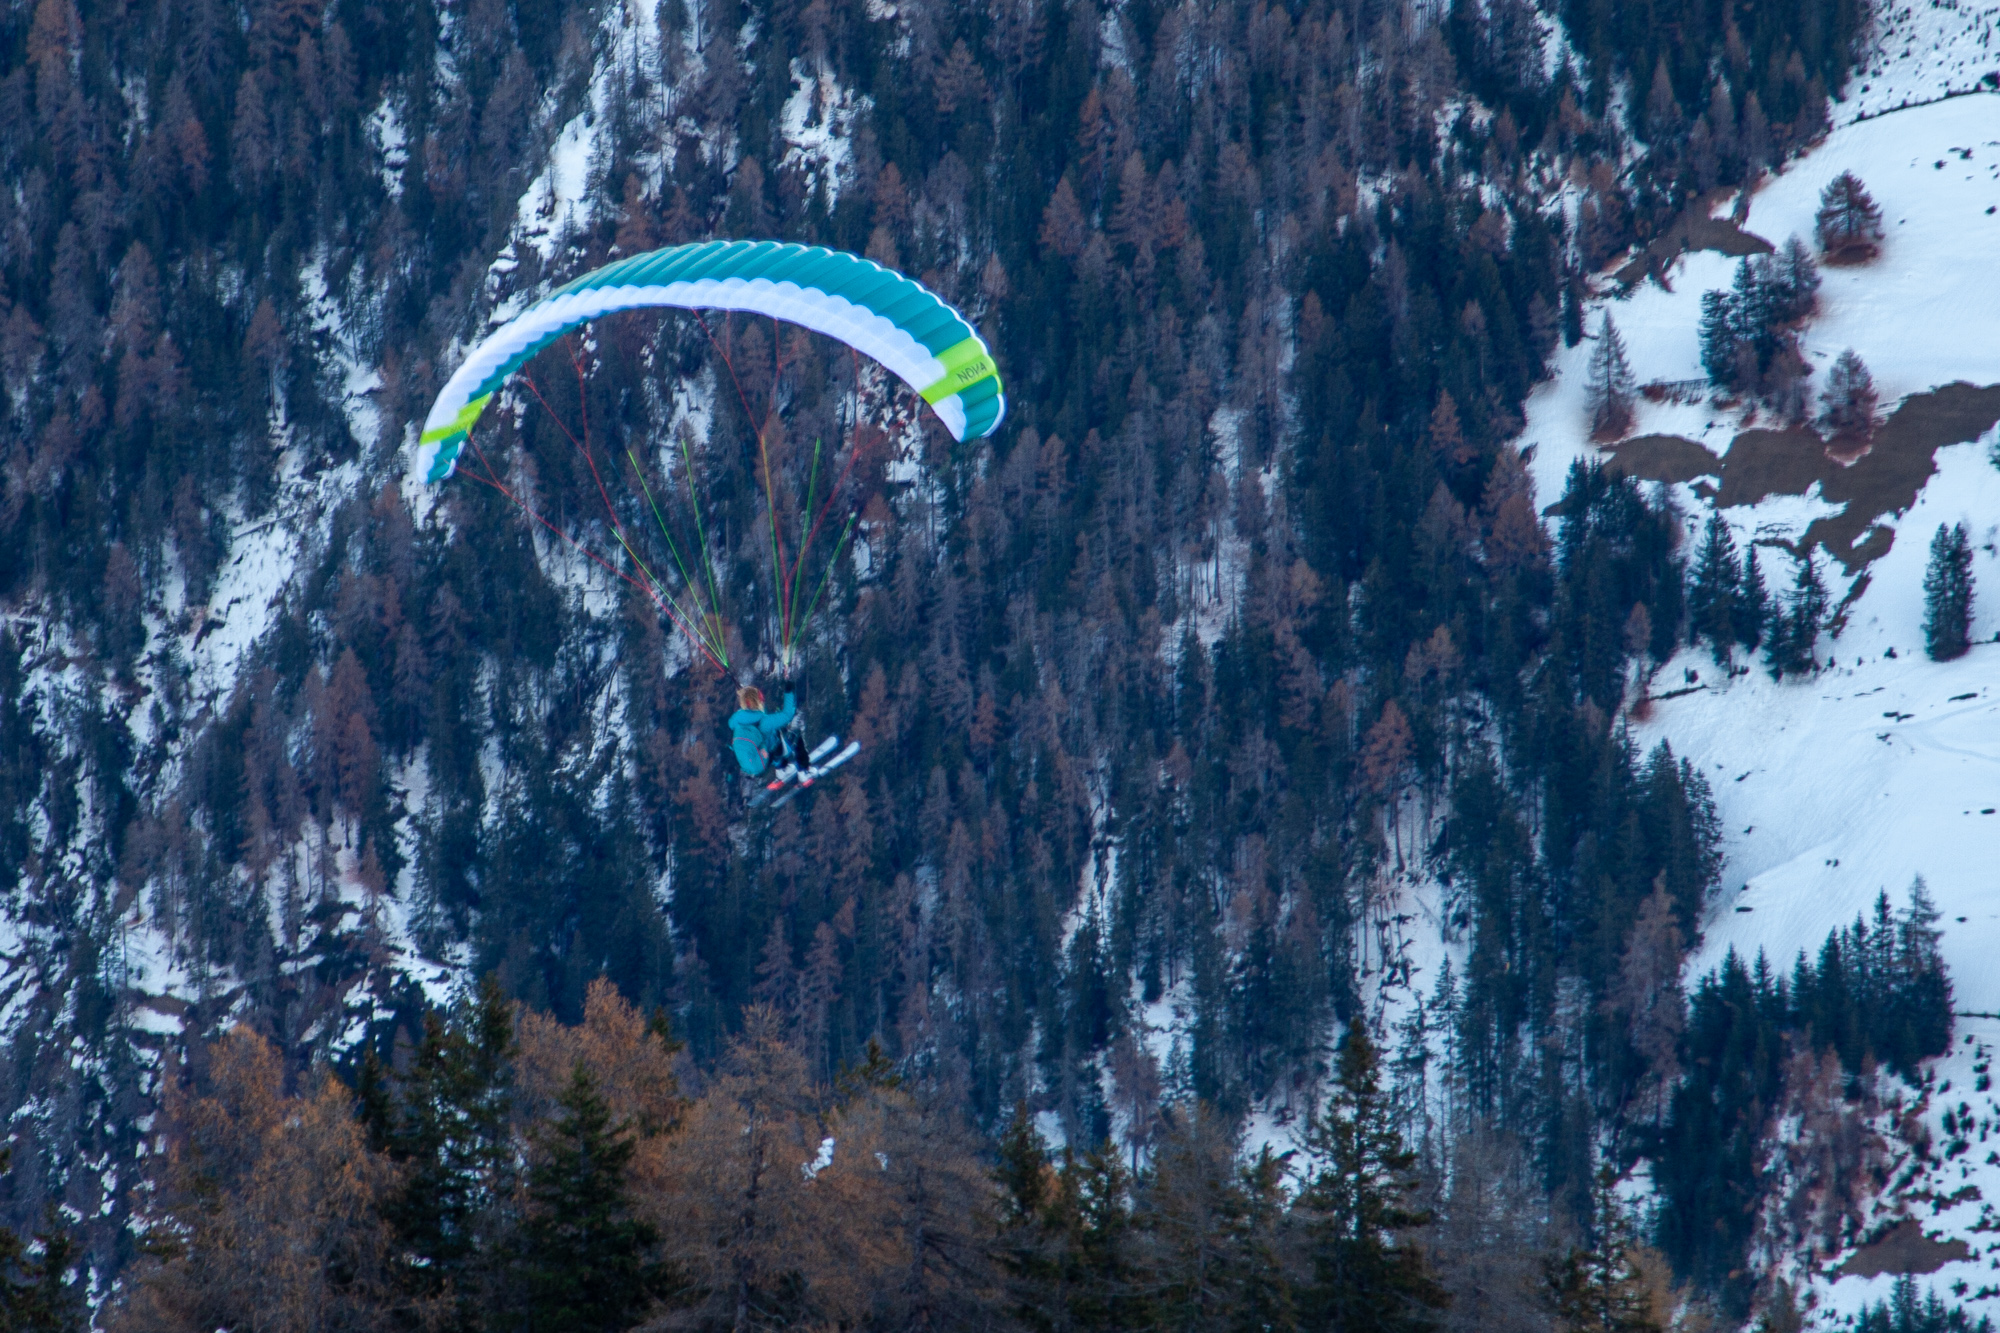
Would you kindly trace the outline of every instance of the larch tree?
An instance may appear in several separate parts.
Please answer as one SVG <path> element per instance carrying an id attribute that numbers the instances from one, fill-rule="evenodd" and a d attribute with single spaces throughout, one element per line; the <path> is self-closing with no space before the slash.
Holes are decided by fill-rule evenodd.
<path id="1" fill-rule="evenodd" d="M 381 1216 L 397 1177 L 387 1158 L 369 1149 L 349 1090 L 324 1074 L 298 1095 L 286 1094 L 283 1057 L 268 1041 L 239 1027 L 226 1034 L 211 1051 L 204 1089 L 169 1091 L 163 1123 L 165 1152 L 155 1215 L 145 1235 L 152 1258 L 139 1270 L 114 1312 L 113 1326 L 152 1333 L 208 1333 L 217 1328 L 256 1328 L 293 1333 L 338 1333 L 382 1328 L 398 1313 L 431 1328 L 449 1317 L 449 1306 L 435 1298 L 399 1296 L 393 1260 L 394 1238 Z"/>
<path id="2" fill-rule="evenodd" d="M 1572 1246 L 1564 1256 L 1550 1263 L 1547 1275 L 1548 1290 L 1560 1333 L 1661 1333 L 1663 1325 L 1654 1308 L 1653 1293 L 1637 1262 L 1638 1246 L 1622 1206 L 1613 1189 L 1614 1179 L 1608 1166 L 1600 1172 L 1591 1195 L 1590 1244 Z"/>
<path id="3" fill-rule="evenodd" d="M 1266 1151 L 1246 1166 L 1239 1163 L 1239 1141 L 1213 1110 L 1196 1103 L 1171 1108 L 1136 1214 L 1144 1238 L 1142 1283 L 1158 1329 L 1188 1331 L 1245 1328 L 1285 1329 L 1293 1325 L 1289 1286 L 1280 1258 L 1281 1165 Z"/>
<path id="4" fill-rule="evenodd" d="M 1631 1086 L 1633 1111 L 1643 1123 L 1658 1124 L 1664 1117 L 1680 1073 L 1678 1050 L 1685 1023 L 1684 1002 L 1678 979 L 1683 956 L 1682 940 L 1664 873 L 1645 902 L 1628 937 L 1608 1004 L 1621 1018 L 1636 1062 Z"/>
<path id="5" fill-rule="evenodd" d="M 1824 429 L 1835 438 L 1866 440 L 1873 436 L 1878 395 L 1867 368 L 1857 353 L 1851 348 L 1842 352 L 1828 372 L 1827 382 L 1821 396 L 1822 410 L 1820 420 Z"/>
<path id="6" fill-rule="evenodd" d="M 1614 440 L 1623 436 L 1632 426 L 1634 379 L 1623 342 L 1610 313 L 1605 311 L 1590 359 L 1587 389 L 1587 407 L 1592 437 L 1601 440 Z"/>
<path id="7" fill-rule="evenodd" d="M 1815 218 L 1817 239 L 1822 252 L 1831 263 L 1859 262 L 1873 257 L 1884 234 L 1881 210 L 1860 179 L 1851 171 L 1843 171 L 1831 181 L 1822 193 L 1820 205 Z"/>
<path id="8" fill-rule="evenodd" d="M 844 1095 L 828 1129 L 839 1145 L 831 1170 L 817 1173 L 814 1184 L 838 1196 L 843 1215 L 867 1219 L 875 1234 L 855 1237 L 879 1263 L 874 1282 L 884 1325 L 926 1333 L 985 1328 L 991 1323 L 1001 1280 L 990 1242 L 996 1189 L 985 1165 L 986 1145 L 939 1089 L 906 1086 L 876 1042 L 870 1042 L 868 1061 L 843 1075 Z"/>

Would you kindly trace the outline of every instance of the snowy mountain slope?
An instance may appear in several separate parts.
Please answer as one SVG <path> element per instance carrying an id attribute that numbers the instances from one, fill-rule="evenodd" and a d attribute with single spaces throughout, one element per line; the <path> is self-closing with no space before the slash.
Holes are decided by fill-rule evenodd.
<path id="1" fill-rule="evenodd" d="M 2000 1028 L 2000 752 L 2000 472 L 1988 458 L 2000 440 L 1983 397 L 1971 431 L 1935 424 L 1926 440 L 1898 437 L 1917 490 L 1829 501 L 1825 482 L 1849 479 L 1828 459 L 1801 493 L 1759 495 L 1762 485 L 1730 484 L 1732 463 L 1746 476 L 1755 444 L 1731 456 L 1755 418 L 1708 400 L 1640 404 L 1633 436 L 1679 437 L 1706 452 L 1654 442 L 1640 448 L 1677 449 L 1677 468 L 1651 468 L 1683 513 L 1690 547 L 1710 512 L 1721 512 L 1740 546 L 1757 541 L 1773 593 L 1790 583 L 1793 546 L 1816 520 L 1845 515 L 1847 530 L 1873 529 L 1850 569 L 1826 564 L 1833 600 L 1852 599 L 1839 633 L 1819 641 L 1832 666 L 1809 679 L 1774 682 L 1758 667 L 1730 676 L 1703 649 L 1685 651 L 1654 674 L 1651 717 L 1632 725 L 1643 748 L 1665 740 L 1709 776 L 1726 832 L 1725 882 L 1683 979 L 1690 984 L 1732 950 L 1784 969 L 1886 893 L 1899 908 L 1919 874 L 1937 903 L 1961 1018 L 1952 1054 L 1934 1063 L 1921 1095 L 1885 1075 L 1882 1112 L 1870 1121 L 1891 1171 L 1862 1239 L 1874 1239 L 1900 1217 L 1915 1217 L 1935 1244 L 1904 1265 L 1934 1269 L 1917 1280 L 1977 1311 L 2000 1299 L 1993 1277 L 1993 1201 L 2000 1201 L 2000 1154 L 1984 1142 L 2000 1125 L 1987 1071 Z M 1754 195 L 1745 228 L 1779 246 L 1793 233 L 1809 238 L 1821 188 L 1842 169 L 1857 172 L 1883 207 L 1888 238 L 1873 264 L 1824 271 L 1820 310 L 1801 338 L 1818 382 L 1843 348 L 1854 347 L 1874 373 L 1886 413 L 1952 383 L 2000 385 L 2000 96 L 1981 92 L 1854 120 L 1889 94 L 1915 103 L 1912 89 L 1958 87 L 1937 71 L 1928 38 L 1948 19 L 1973 25 L 1954 51 L 1981 50 L 1995 12 L 1927 11 L 1922 56 L 1892 57 L 1871 80 L 1874 103 L 1846 106 L 1842 127 Z M 1625 336 L 1638 383 L 1700 379 L 1698 323 L 1702 291 L 1728 286 L 1736 260 L 1696 252 L 1675 263 L 1662 284 L 1601 293 L 1588 316 L 1592 334 L 1607 309 Z M 1975 544 L 1975 649 L 1957 662 L 1933 663 L 1922 655 L 1922 583 L 1930 538 L 1940 524 L 1965 522 Z M 1574 459 L 1616 457 L 1585 440 L 1587 342 L 1558 355 L 1559 375 L 1532 398 L 1524 434 L 1543 501 L 1556 497 Z M 1847 1255 L 1773 1255 L 1773 1267 L 1799 1283 L 1814 1327 L 1828 1327 L 1889 1294 L 1896 1272 L 1840 1273 Z M 1930 1154 L 1911 1151 L 1917 1123 L 1929 1128 Z M 1898 10 L 1883 32 L 1911 32 L 1911 14 Z"/>
<path id="2" fill-rule="evenodd" d="M 1876 14 L 1873 37 L 1846 92 L 1848 100 L 1835 114 L 1841 124 L 1979 88 L 2000 85 L 2000 7 L 1957 0 L 1915 0 L 1881 7 Z"/>

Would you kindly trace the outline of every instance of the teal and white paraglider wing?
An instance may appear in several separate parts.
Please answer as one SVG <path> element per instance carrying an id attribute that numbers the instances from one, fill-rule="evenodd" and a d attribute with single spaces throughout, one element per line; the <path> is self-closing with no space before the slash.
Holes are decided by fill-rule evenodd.
<path id="1" fill-rule="evenodd" d="M 1005 399 L 996 364 L 984 342 L 964 317 L 921 284 L 861 257 L 818 247 L 766 241 L 712 241 L 662 249 L 624 259 L 580 277 L 522 312 L 475 347 L 440 392 L 421 433 L 415 475 L 433 485 L 452 474 L 470 431 L 494 393 L 539 350 L 571 329 L 615 311 L 643 308 L 721 309 L 752 312 L 798 325 L 842 341 L 894 373 L 927 401 L 957 440 L 990 436 L 1004 416 Z"/>

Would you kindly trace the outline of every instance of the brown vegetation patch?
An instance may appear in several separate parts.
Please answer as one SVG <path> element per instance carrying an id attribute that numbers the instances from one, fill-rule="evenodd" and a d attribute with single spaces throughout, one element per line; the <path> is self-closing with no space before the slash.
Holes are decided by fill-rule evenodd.
<path id="1" fill-rule="evenodd" d="M 1829 472 L 1822 479 L 1822 495 L 1828 502 L 1845 504 L 1843 512 L 1817 520 L 1804 534 L 1804 544 L 1823 544 L 1852 573 L 1890 549 L 1891 534 L 1883 530 L 1879 539 L 1869 531 L 1879 516 L 1908 509 L 1936 470 L 1935 455 L 1937 448 L 1978 438 L 2000 420 L 2000 385 L 1979 387 L 1961 382 L 1909 397 L 1878 431 L 1871 448 L 1850 466 L 1843 467 L 1829 459 Z"/>
<path id="2" fill-rule="evenodd" d="M 1798 545 L 1800 550 L 1822 544 L 1852 575 L 1890 551 L 1894 531 L 1877 523 L 1882 516 L 1907 510 L 1936 470 L 1937 448 L 1978 438 L 2000 420 L 2000 384 L 1982 387 L 1959 382 L 1907 398 L 1858 453 L 1852 439 L 1838 438 L 1831 444 L 1808 426 L 1744 430 L 1719 460 L 1695 442 L 1672 436 L 1643 436 L 1616 447 L 1607 463 L 1608 469 L 1645 480 L 1692 482 L 1701 477 L 1720 476 L 1721 484 L 1713 499 L 1718 508 L 1751 505 L 1773 495 L 1805 495 L 1818 482 L 1822 499 L 1844 508 L 1811 524 Z"/>
<path id="3" fill-rule="evenodd" d="M 1715 251 L 1731 257 L 1739 258 L 1761 253 L 1773 253 L 1776 249 L 1771 242 L 1760 236 L 1744 230 L 1732 219 L 1703 216 L 1685 215 L 1685 249 Z"/>
<path id="4" fill-rule="evenodd" d="M 1711 250 L 1733 257 L 1775 252 L 1775 246 L 1765 238 L 1743 230 L 1733 219 L 1712 217 L 1708 214 L 1716 201 L 1733 191 L 1724 189 L 1696 200 L 1639 253 L 1616 271 L 1614 277 L 1629 288 L 1650 275 L 1659 275 L 1674 258 L 1689 250 Z"/>
<path id="5" fill-rule="evenodd" d="M 1873 1277 L 1882 1274 L 1928 1274 L 1936 1271 L 1948 1262 L 1971 1259 L 1971 1252 L 1965 1241 L 1957 1238 L 1942 1243 L 1925 1236 L 1920 1223 L 1914 1219 L 1905 1219 L 1880 1239 L 1860 1249 L 1835 1272 L 1837 1276 Z"/>
<path id="6" fill-rule="evenodd" d="M 1855 243 L 1827 252 L 1821 258 L 1822 267 L 1858 267 L 1868 263 L 1878 256 L 1880 247 L 1873 243 Z"/>
<path id="7" fill-rule="evenodd" d="M 1657 434 L 1636 437 L 1617 446 L 1605 467 L 1608 472 L 1641 480 L 1680 483 L 1693 482 L 1698 476 L 1721 477 L 1723 470 L 1722 461 L 1700 444 L 1679 436 Z"/>
<path id="8" fill-rule="evenodd" d="M 1718 500 L 1719 508 L 1754 504 L 1772 495 L 1804 495 L 1816 480 L 1823 483 L 1836 466 L 1826 455 L 1822 439 L 1808 427 L 1778 429 L 1752 429 L 1737 435 L 1724 457 L 1723 482 Z"/>
<path id="9" fill-rule="evenodd" d="M 1606 447 L 1606 471 L 1647 481 L 1690 484 L 1719 508 L 1754 504 L 1772 495 L 1805 495 L 1817 482 L 1822 499 L 1844 508 L 1812 523 L 1795 549 L 1822 545 L 1853 575 L 1890 551 L 1895 533 L 1877 520 L 1908 509 L 1936 471 L 1935 454 L 1939 447 L 1977 439 L 2000 420 L 2000 384 L 1981 387 L 1959 382 L 1908 397 L 1858 453 L 1853 438 L 1839 436 L 1829 442 L 1808 426 L 1743 430 L 1720 458 L 1691 439 L 1661 434 L 1641 436 Z M 1719 487 L 1711 488 L 1706 478 L 1719 478 Z"/>

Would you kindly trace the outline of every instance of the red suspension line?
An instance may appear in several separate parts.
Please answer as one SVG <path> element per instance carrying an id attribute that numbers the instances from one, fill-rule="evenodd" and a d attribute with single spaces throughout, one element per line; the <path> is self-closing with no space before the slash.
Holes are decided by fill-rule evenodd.
<path id="1" fill-rule="evenodd" d="M 653 588 L 612 565 L 596 553 L 576 541 L 522 500 L 499 479 L 490 462 L 469 435 L 468 443 L 487 475 L 483 477 L 468 471 L 469 478 L 491 487 L 574 550 L 585 556 L 610 573 L 644 592 L 721 674 L 728 674 L 725 667 L 704 639 L 690 627 L 672 603 Z"/>

